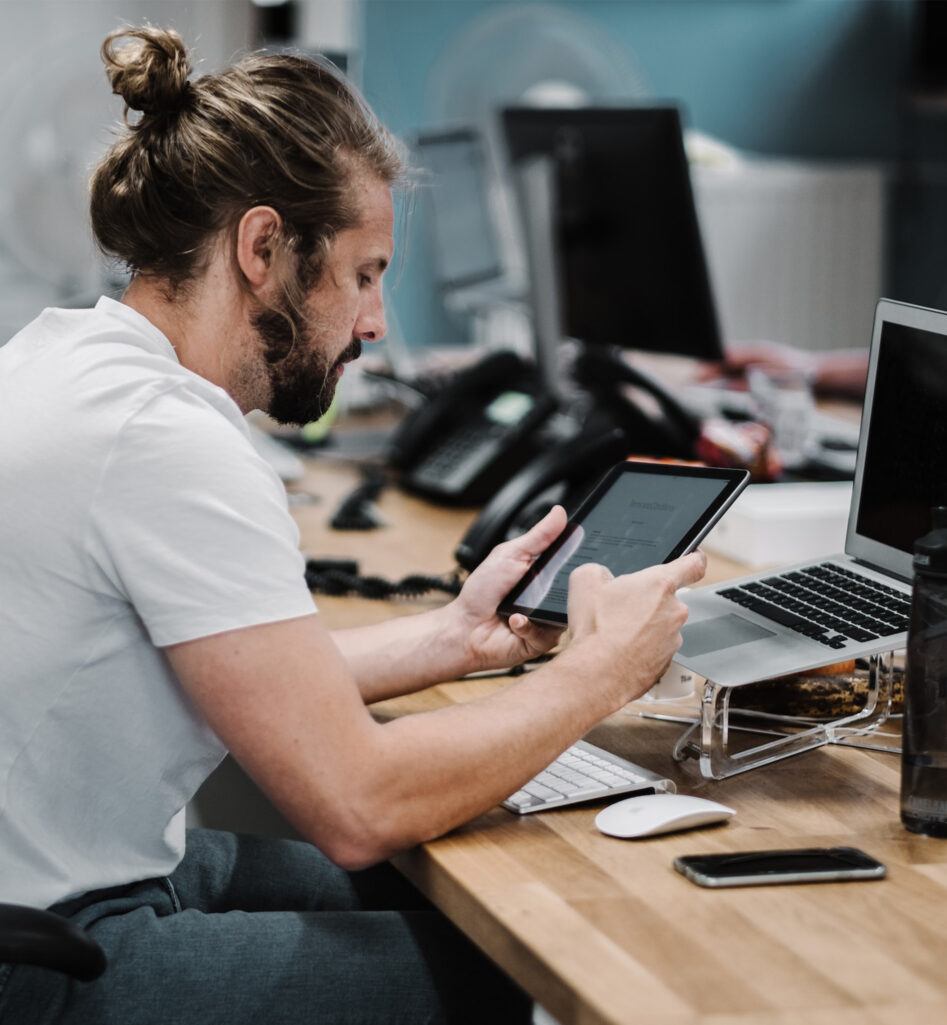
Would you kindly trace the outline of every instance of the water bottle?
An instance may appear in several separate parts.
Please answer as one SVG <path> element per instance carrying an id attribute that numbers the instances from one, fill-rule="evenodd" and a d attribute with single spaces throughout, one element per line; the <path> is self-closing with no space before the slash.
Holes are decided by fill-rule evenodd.
<path id="1" fill-rule="evenodd" d="M 909 831 L 947 838 L 947 506 L 933 509 L 933 530 L 915 543 L 913 599 L 908 632 L 902 747 L 901 820 Z"/>

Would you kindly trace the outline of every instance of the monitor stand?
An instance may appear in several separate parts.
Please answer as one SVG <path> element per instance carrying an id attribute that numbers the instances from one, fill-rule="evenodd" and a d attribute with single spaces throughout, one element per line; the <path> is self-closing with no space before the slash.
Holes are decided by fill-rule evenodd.
<path id="1" fill-rule="evenodd" d="M 522 220 L 528 271 L 528 298 L 533 324 L 534 359 L 542 382 L 551 394 L 561 399 L 568 398 L 570 376 L 562 365 L 567 354 L 563 347 L 560 294 L 554 226 L 556 203 L 555 165 L 550 157 L 537 157 L 523 162 L 515 168 L 515 180 Z"/>

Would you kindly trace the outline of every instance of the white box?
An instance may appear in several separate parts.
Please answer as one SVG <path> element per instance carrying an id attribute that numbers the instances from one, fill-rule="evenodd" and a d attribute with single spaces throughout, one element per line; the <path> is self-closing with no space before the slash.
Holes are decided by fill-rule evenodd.
<path id="1" fill-rule="evenodd" d="M 702 548 L 753 567 L 784 564 L 843 552 L 852 490 L 852 482 L 821 482 L 817 483 L 782 483 L 749 485 L 702 543 Z"/>
<path id="2" fill-rule="evenodd" d="M 865 347 L 871 334 L 873 308 L 882 288 L 886 173 L 879 164 L 849 164 L 765 159 L 742 159 L 728 166 L 691 166 L 694 195 L 723 335 L 729 343 L 771 340 L 813 350 Z"/>

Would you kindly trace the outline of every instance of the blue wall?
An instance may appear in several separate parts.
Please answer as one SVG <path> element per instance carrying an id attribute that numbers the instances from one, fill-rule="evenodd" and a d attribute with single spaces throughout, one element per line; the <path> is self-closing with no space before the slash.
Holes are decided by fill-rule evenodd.
<path id="1" fill-rule="evenodd" d="M 899 92 L 904 80 L 910 37 L 912 5 L 908 0 L 575 0 L 553 6 L 584 20 L 622 49 L 638 67 L 651 95 L 683 104 L 690 125 L 744 150 L 771 155 L 835 159 L 892 159 L 899 149 Z M 429 125 L 431 79 L 439 57 L 498 9 L 527 5 L 476 0 L 365 0 L 364 87 L 369 100 L 392 130 L 405 134 Z M 403 272 L 394 294 L 394 306 L 408 342 L 440 342 L 432 333 L 452 334 L 430 286 L 430 268 L 423 246 L 423 216 L 410 227 Z"/>

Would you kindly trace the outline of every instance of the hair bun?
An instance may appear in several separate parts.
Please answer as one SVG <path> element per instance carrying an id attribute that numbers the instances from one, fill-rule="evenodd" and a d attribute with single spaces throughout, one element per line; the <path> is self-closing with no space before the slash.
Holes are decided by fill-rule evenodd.
<path id="1" fill-rule="evenodd" d="M 119 29 L 109 34 L 102 45 L 101 54 L 113 92 L 124 99 L 127 113 L 129 109 L 152 115 L 175 111 L 182 107 L 187 97 L 189 86 L 188 78 L 192 70 L 183 41 L 175 30 L 148 27 Z"/>

